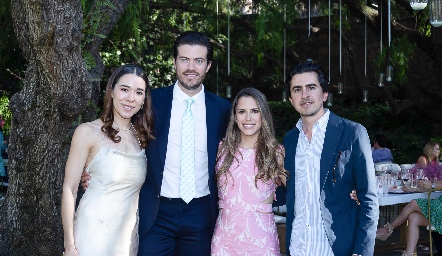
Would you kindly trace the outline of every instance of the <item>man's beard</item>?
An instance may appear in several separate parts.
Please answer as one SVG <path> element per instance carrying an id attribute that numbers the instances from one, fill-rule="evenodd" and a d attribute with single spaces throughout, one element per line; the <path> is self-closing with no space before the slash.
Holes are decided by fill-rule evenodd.
<path id="1" fill-rule="evenodd" d="M 184 75 L 180 76 L 178 76 L 178 80 L 182 87 L 183 86 L 185 89 L 190 90 L 194 90 L 198 89 L 203 82 L 205 78 L 205 74 L 201 75 L 199 75 L 199 79 L 198 79 L 192 83 L 187 83 L 184 78 L 186 77 Z"/>

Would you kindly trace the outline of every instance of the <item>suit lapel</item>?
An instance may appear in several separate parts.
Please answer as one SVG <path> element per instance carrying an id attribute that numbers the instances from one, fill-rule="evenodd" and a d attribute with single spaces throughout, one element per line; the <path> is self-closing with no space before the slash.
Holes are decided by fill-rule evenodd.
<path id="1" fill-rule="evenodd" d="M 216 158 L 218 144 L 220 139 L 218 135 L 218 130 L 220 119 L 220 112 L 217 108 L 216 99 L 211 93 L 205 90 L 205 94 L 206 116 L 207 138 L 207 146 L 209 163 L 209 168 L 214 165 L 214 161 Z M 210 173 L 209 171 L 209 175 L 211 175 Z"/>
<path id="2" fill-rule="evenodd" d="M 158 142 L 158 148 L 161 162 L 161 166 L 164 166 L 166 156 L 168 140 L 168 136 L 170 124 L 171 110 L 172 109 L 173 91 L 174 86 L 170 86 L 163 91 L 158 95 L 156 95 L 157 106 L 162 106 L 155 109 L 156 113 L 155 126 L 156 134 Z"/>
<path id="3" fill-rule="evenodd" d="M 327 125 L 324 142 L 320 163 L 320 179 L 322 182 L 321 184 L 325 185 L 326 180 L 329 172 L 333 169 L 337 156 L 334 155 L 337 154 L 337 147 L 341 139 L 343 128 L 342 122 L 340 118 L 331 112 L 330 113 L 329 120 Z"/>

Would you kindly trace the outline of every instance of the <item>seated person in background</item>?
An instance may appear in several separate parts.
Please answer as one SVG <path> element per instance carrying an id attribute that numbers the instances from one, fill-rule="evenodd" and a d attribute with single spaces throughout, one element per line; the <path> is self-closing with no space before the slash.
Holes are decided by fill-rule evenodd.
<path id="1" fill-rule="evenodd" d="M 410 256 L 415 255 L 414 253 L 419 237 L 419 226 L 429 226 L 428 215 L 428 203 L 427 199 L 424 198 L 420 199 L 413 199 L 408 204 L 394 220 L 390 223 L 387 222 L 384 226 L 377 229 L 376 238 L 384 241 L 391 236 L 393 229 L 407 222 L 407 242 L 406 249 L 402 254 L 402 256 Z M 428 163 L 433 164 L 438 164 L 439 147 L 439 143 L 431 141 L 426 144 L 423 151 L 424 155 L 418 158 L 417 164 L 424 166 Z M 430 200 L 432 225 L 438 233 L 442 233 L 442 197 Z M 407 185 L 402 188 L 406 192 L 411 192 L 415 191 L 422 192 L 428 191 L 432 189 L 438 189 L 442 188 L 442 181 L 433 182 L 428 180 L 418 180 L 417 189 L 414 189 Z M 434 238 L 436 245 L 440 245 L 439 236 L 436 235 Z"/>
<path id="2" fill-rule="evenodd" d="M 387 146 L 388 140 L 386 136 L 382 134 L 378 134 L 374 137 L 374 141 L 372 149 L 372 153 L 373 161 L 374 163 L 387 162 L 391 162 L 393 161 L 393 157 L 390 151 L 386 146 Z"/>
<path id="3" fill-rule="evenodd" d="M 430 164 L 437 165 L 439 162 L 440 146 L 438 142 L 428 141 L 423 150 L 423 155 L 419 157 L 417 161 L 417 165 L 424 166 L 428 164 Z"/>

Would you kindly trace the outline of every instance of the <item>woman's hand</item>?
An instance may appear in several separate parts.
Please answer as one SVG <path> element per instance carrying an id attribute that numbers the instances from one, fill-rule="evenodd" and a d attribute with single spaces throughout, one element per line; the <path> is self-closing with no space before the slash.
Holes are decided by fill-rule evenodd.
<path id="1" fill-rule="evenodd" d="M 415 189 L 412 188 L 408 185 L 404 185 L 403 187 L 402 185 L 402 190 L 405 192 L 409 192 L 407 193 L 411 192 L 415 192 Z"/>
<path id="2" fill-rule="evenodd" d="M 428 180 L 419 180 L 417 185 L 419 189 L 426 190 L 431 190 L 432 188 L 432 182 Z"/>
<path id="3" fill-rule="evenodd" d="M 357 205 L 360 205 L 360 203 L 357 197 L 356 191 L 354 190 L 352 190 L 350 194 L 351 199 L 356 201 Z"/>

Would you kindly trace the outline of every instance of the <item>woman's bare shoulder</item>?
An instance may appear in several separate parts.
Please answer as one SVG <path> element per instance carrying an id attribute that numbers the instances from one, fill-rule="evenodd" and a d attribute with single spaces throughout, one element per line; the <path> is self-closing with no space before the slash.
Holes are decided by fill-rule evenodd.
<path id="1" fill-rule="evenodd" d="M 74 138 L 78 136 L 84 139 L 87 138 L 100 138 L 102 131 L 101 133 L 102 121 L 99 119 L 93 121 L 80 124 L 75 130 L 74 137 Z"/>

